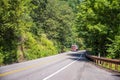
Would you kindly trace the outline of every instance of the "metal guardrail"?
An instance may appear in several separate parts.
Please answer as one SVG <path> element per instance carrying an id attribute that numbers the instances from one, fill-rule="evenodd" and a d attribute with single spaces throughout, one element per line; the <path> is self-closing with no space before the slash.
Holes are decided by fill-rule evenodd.
<path id="1" fill-rule="evenodd" d="M 120 72 L 120 60 L 115 59 L 111 59 L 100 57 L 90 55 L 86 54 L 86 57 L 94 62 L 95 62 L 95 64 L 99 65 L 106 68 L 119 72 Z"/>

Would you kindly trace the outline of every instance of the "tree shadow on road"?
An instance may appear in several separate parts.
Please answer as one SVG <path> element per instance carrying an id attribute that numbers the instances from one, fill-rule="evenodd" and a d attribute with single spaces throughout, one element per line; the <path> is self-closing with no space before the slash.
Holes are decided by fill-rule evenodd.
<path id="1" fill-rule="evenodd" d="M 66 55 L 74 57 L 80 57 L 82 55 L 78 53 L 71 53 Z"/>
<path id="2" fill-rule="evenodd" d="M 120 77 L 120 73 L 118 73 L 116 74 L 111 75 L 114 76 Z"/>
<path id="3" fill-rule="evenodd" d="M 83 58 L 82 59 L 76 58 L 70 58 L 68 59 L 79 61 L 88 62 L 88 60 Z"/>
<path id="4" fill-rule="evenodd" d="M 69 59 L 74 60 L 87 62 L 89 61 L 85 56 L 85 54 L 75 53 L 71 53 L 66 55 L 71 56 Z"/>

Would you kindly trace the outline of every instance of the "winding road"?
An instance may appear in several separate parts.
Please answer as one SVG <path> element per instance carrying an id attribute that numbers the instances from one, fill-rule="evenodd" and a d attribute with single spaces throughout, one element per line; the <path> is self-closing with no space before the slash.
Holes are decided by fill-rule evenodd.
<path id="1" fill-rule="evenodd" d="M 63 53 L 56 55 L 47 57 L 34 60 L 24 62 L 20 63 L 17 63 L 10 65 L 0 67 L 0 80 L 120 80 L 120 76 L 117 75 L 117 74 L 109 72 L 105 70 L 99 68 L 89 62 L 85 57 L 85 50 L 81 50 L 81 51 L 74 52 L 68 51 L 70 52 Z"/>

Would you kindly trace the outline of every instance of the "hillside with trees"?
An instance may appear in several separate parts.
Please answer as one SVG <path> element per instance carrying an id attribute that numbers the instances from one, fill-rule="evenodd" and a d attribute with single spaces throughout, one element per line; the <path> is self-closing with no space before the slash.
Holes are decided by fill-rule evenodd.
<path id="1" fill-rule="evenodd" d="M 79 47 L 79 49 L 89 49 L 94 55 L 98 55 L 99 54 L 102 56 L 112 58 L 120 58 L 120 4 L 119 0 L 0 0 L 0 65 L 9 64 L 17 62 L 21 62 L 23 61 L 35 59 L 47 56 L 58 54 L 65 51 L 70 50 L 71 45 L 76 43 Z"/>

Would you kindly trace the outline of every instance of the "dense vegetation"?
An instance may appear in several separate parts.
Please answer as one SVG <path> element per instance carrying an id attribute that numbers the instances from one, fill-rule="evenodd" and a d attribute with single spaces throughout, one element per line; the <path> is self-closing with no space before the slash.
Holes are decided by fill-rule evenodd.
<path id="1" fill-rule="evenodd" d="M 72 39 L 74 30 L 72 26 L 74 21 L 74 15 L 73 10 L 66 1 L 54 0 L 0 0 L 0 64 L 6 64 L 14 62 L 20 62 L 24 60 L 29 60 L 38 58 L 55 54 L 65 51 L 66 51 L 67 47 L 68 49 L 72 43 Z"/>
<path id="2" fill-rule="evenodd" d="M 0 65 L 3 64 L 7 64 L 17 62 L 21 62 L 21 61 L 34 59 L 42 57 L 56 54 L 68 50 L 72 44 L 76 43 L 81 48 L 79 49 L 84 49 L 88 48 L 92 50 L 92 52 L 96 55 L 100 54 L 111 58 L 120 58 L 120 4 L 119 0 L 0 0 Z"/>
<path id="3" fill-rule="evenodd" d="M 78 10 L 77 16 L 76 25 L 79 32 L 79 36 L 80 36 L 85 39 L 84 40 L 86 47 L 91 49 L 94 54 L 96 55 L 100 54 L 105 57 L 106 56 L 112 58 L 120 58 L 120 4 L 119 0 L 84 0 L 78 7 L 79 12 Z"/>

